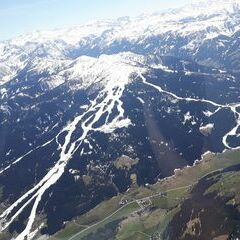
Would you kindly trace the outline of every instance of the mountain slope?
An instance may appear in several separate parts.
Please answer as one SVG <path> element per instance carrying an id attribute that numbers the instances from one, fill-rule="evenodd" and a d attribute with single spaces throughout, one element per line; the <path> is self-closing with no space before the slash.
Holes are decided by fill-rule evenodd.
<path id="1" fill-rule="evenodd" d="M 152 184 L 160 179 L 172 175 L 175 169 L 191 165 L 207 151 L 220 152 L 226 149 L 237 150 L 240 145 L 240 105 L 239 101 L 240 81 L 238 49 L 239 39 L 239 1 L 225 0 L 215 8 L 216 1 L 203 2 L 167 12 L 130 18 L 94 22 L 71 29 L 37 32 L 0 43 L 0 150 L 1 168 L 0 172 L 1 202 L 0 228 L 2 233 L 17 240 L 33 239 L 35 235 L 53 234 L 62 228 L 65 222 L 85 213 L 104 200 L 124 192 L 131 186 L 133 180 L 138 185 Z"/>
<path id="2" fill-rule="evenodd" d="M 71 221 L 66 223 L 65 228 L 49 239 L 61 240 L 70 239 L 74 240 L 87 239 L 130 239 L 135 238 L 141 240 L 150 238 L 155 239 L 213 239 L 237 239 L 239 235 L 239 150 L 237 151 L 230 151 L 220 154 L 207 154 L 203 157 L 201 162 L 199 162 L 192 167 L 187 167 L 181 170 L 176 170 L 174 176 L 161 180 L 155 184 L 142 187 L 138 187 L 133 184 L 127 192 L 103 202 L 87 213 Z"/>

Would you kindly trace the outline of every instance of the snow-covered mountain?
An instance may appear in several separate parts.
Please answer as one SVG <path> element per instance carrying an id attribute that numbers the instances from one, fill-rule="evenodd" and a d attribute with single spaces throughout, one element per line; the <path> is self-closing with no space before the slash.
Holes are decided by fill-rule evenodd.
<path id="1" fill-rule="evenodd" d="M 104 199 L 125 191 L 131 186 L 131 175 L 135 174 L 139 185 L 154 182 L 173 173 L 174 169 L 193 164 L 205 151 L 220 152 L 226 149 L 237 149 L 240 145 L 240 71 L 240 0 L 209 0 L 188 5 L 182 8 L 133 18 L 125 17 L 114 20 L 96 21 L 69 29 L 34 32 L 0 43 L 0 186 L 2 190 L 1 199 L 0 229 L 2 238 L 19 240 L 32 239 L 37 235 L 54 233 L 63 227 L 65 222 L 88 211 Z M 129 168 L 116 168 L 115 161 L 123 155 L 135 163 Z"/>
<path id="2" fill-rule="evenodd" d="M 36 59 L 65 60 L 74 59 L 84 55 L 88 55 L 96 57 L 102 54 L 109 54 L 118 53 L 122 51 L 130 51 L 140 54 L 149 54 L 170 55 L 190 58 L 202 62 L 209 62 L 213 65 L 221 67 L 227 67 L 227 60 L 231 54 L 237 51 L 240 21 L 239 10 L 240 3 L 239 0 L 208 0 L 210 1 L 197 2 L 179 9 L 148 15 L 144 15 L 134 18 L 125 17 L 114 20 L 98 21 L 92 22 L 69 29 L 46 31 L 39 31 L 21 36 L 11 40 L 0 43 L 0 56 L 1 84 L 11 79 L 14 75 Z M 207 51 L 205 45 L 211 46 L 215 50 Z M 208 59 L 212 57 L 212 62 Z"/>

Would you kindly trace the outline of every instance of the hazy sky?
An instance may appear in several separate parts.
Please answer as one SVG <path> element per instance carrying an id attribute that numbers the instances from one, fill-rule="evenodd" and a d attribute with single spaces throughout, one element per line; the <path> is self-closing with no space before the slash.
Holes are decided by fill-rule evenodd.
<path id="1" fill-rule="evenodd" d="M 15 36 L 21 34 L 35 30 L 45 30 L 64 27 L 72 26 L 83 23 L 90 20 L 97 19 L 114 18 L 122 16 L 136 16 L 145 12 L 154 12 L 169 8 L 176 8 L 192 0 L 0 0 L 0 40 L 7 39 Z"/>

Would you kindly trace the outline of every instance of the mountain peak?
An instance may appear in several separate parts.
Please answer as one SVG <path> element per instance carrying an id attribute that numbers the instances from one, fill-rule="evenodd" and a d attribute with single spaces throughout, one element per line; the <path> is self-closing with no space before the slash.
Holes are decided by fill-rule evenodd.
<path id="1" fill-rule="evenodd" d="M 207 14 L 210 12 L 213 13 L 218 13 L 223 11 L 232 12 L 239 11 L 240 1 L 240 0 L 203 0 L 199 1 L 194 1 L 191 5 L 190 3 L 189 8 L 191 8 L 197 11 Z"/>

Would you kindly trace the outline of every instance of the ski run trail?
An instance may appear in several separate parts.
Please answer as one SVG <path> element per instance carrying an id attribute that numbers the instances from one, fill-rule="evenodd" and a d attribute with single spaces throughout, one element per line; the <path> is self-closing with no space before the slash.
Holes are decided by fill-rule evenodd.
<path id="1" fill-rule="evenodd" d="M 143 83 L 154 88 L 163 94 L 167 94 L 175 99 L 180 101 L 206 103 L 214 106 L 218 109 L 212 114 L 214 114 L 221 109 L 229 109 L 233 112 L 236 119 L 236 126 L 230 131 L 224 135 L 222 141 L 226 149 L 238 149 L 239 147 L 233 148 L 228 144 L 227 140 L 229 136 L 237 135 L 237 130 L 240 125 L 240 114 L 238 111 L 238 107 L 240 107 L 240 103 L 225 105 L 219 104 L 212 101 L 203 99 L 185 98 L 178 96 L 171 92 L 165 91 L 161 87 L 148 82 L 147 81 L 143 74 L 146 70 L 139 68 L 133 68 L 132 72 L 123 73 L 125 72 L 118 73 L 116 80 L 112 82 L 110 81 L 106 86 L 99 94 L 94 101 L 92 101 L 84 113 L 74 118 L 75 119 L 62 129 L 55 138 L 42 145 L 35 148 L 17 159 L 11 164 L 0 171 L 1 174 L 20 162 L 23 159 L 34 151 L 49 144 L 53 141 L 57 142 L 60 152 L 59 160 L 57 162 L 43 178 L 40 182 L 39 182 L 31 189 L 24 194 L 16 201 L 7 208 L 0 216 L 0 231 L 4 231 L 22 212 L 29 204 L 33 204 L 25 229 L 14 239 L 17 240 L 29 240 L 33 238 L 42 225 L 40 225 L 38 229 L 33 230 L 33 226 L 39 205 L 43 196 L 49 188 L 55 184 L 62 176 L 68 163 L 76 151 L 86 142 L 90 145 L 88 138 L 90 132 L 97 132 L 110 133 L 119 128 L 128 127 L 131 123 L 130 119 L 124 117 L 123 103 L 121 97 L 132 73 L 137 73 Z M 105 121 L 100 127 L 95 127 L 96 123 L 105 115 Z M 75 136 L 74 134 L 80 127 L 82 130 L 80 136 Z M 62 144 L 60 143 L 59 138 L 63 133 L 65 137 Z M 112 113 L 117 107 L 117 114 L 111 119 Z M 81 155 L 85 151 L 82 147 Z"/>

